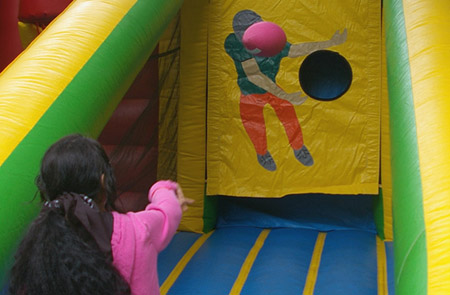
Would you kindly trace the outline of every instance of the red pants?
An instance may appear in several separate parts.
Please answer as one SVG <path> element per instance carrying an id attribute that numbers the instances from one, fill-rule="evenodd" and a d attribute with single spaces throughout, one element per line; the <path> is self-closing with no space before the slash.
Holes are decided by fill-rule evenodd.
<path id="1" fill-rule="evenodd" d="M 255 147 L 257 154 L 264 155 L 267 151 L 267 146 L 266 129 L 263 112 L 263 109 L 266 104 L 270 104 L 275 111 L 285 130 L 290 144 L 293 149 L 300 149 L 303 145 L 303 140 L 302 131 L 293 105 L 289 102 L 279 98 L 268 92 L 263 94 L 255 94 L 245 95 L 241 94 L 240 101 L 240 114 L 245 129 Z"/>

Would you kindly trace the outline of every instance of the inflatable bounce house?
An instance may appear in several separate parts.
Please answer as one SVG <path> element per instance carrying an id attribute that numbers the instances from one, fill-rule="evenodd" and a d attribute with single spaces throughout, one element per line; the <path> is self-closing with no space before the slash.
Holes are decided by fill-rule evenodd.
<path id="1" fill-rule="evenodd" d="M 450 67 L 449 0 L 351 0 L 329 1 L 169 0 L 11 0 L 0 2 L 1 75 L 0 80 L 0 290 L 7 294 L 8 275 L 19 240 L 41 206 L 34 183 L 43 153 L 54 142 L 67 134 L 79 133 L 98 138 L 108 152 L 117 175 L 120 198 L 117 205 L 123 211 L 137 211 L 145 207 L 147 189 L 158 179 L 175 179 L 196 203 L 186 212 L 172 242 L 159 256 L 158 270 L 162 294 L 236 294 L 371 295 L 396 294 L 401 295 L 450 294 L 450 134 Z"/>

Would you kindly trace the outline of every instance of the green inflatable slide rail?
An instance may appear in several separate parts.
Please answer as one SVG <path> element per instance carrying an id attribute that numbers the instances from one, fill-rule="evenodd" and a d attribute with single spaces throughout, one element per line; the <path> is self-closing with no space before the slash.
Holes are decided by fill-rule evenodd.
<path id="1" fill-rule="evenodd" d="M 33 199 L 37 192 L 34 182 L 38 172 L 41 158 L 46 149 L 59 138 L 70 133 L 80 133 L 94 137 L 98 136 L 114 110 L 155 47 L 165 29 L 178 12 L 182 4 L 182 0 L 167 1 L 163 0 L 105 0 L 91 1 L 79 0 L 74 2 L 6 69 L 0 75 L 0 84 L 9 86 L 0 88 L 0 120 L 1 124 L 0 131 L 4 141 L 0 147 L 0 287 L 5 285 L 15 249 L 26 227 L 39 211 L 38 198 Z M 74 41 L 93 53 L 87 56 L 84 52 L 64 44 L 64 40 Z M 96 28 L 107 33 L 98 45 L 91 41 L 91 36 L 97 33 Z M 35 117 L 38 112 L 43 113 L 33 122 L 24 121 L 19 115 L 28 114 Z M 47 52 L 55 52 L 44 65 L 39 60 L 41 55 Z M 78 71 L 69 70 L 73 61 L 82 63 Z M 60 92 L 52 91 L 52 86 L 58 87 L 69 79 Z M 51 85 L 40 82 L 39 78 L 47 78 L 51 76 Z M 36 63 L 28 57 L 34 53 L 36 57 Z M 118 18 L 116 22 L 109 22 L 110 16 Z"/>

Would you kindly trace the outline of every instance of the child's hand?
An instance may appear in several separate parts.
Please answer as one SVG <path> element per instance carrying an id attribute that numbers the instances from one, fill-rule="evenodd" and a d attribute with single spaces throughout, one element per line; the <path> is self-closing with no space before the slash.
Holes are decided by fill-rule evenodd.
<path id="1" fill-rule="evenodd" d="M 194 200 L 189 198 L 185 198 L 185 197 L 179 184 L 176 193 L 177 199 L 183 212 L 185 212 L 188 208 L 188 206 L 193 204 L 195 202 Z"/>

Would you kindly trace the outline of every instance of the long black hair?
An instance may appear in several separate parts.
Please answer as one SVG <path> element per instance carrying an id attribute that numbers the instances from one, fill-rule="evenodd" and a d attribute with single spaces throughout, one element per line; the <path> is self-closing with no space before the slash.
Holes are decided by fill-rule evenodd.
<path id="1" fill-rule="evenodd" d="M 22 295 L 83 294 L 130 294 L 129 286 L 113 266 L 111 256 L 101 251 L 90 234 L 73 222 L 59 210 L 44 207 L 39 215 L 31 224 L 24 238 L 19 245 L 10 277 L 10 293 Z M 98 205 L 113 209 L 116 195 L 114 174 L 105 151 L 97 141 L 80 135 L 76 134 L 67 136 L 58 141 L 49 148 L 43 157 L 39 176 L 36 181 L 42 201 L 51 202 L 68 193 L 91 198 Z"/>
<path id="2" fill-rule="evenodd" d="M 50 147 L 45 154 L 42 160 L 40 172 L 36 181 L 42 201 L 51 201 L 66 192 L 71 192 L 86 195 L 98 203 L 100 202 L 99 198 L 103 192 L 106 198 L 107 204 L 110 208 L 114 208 L 114 202 L 117 197 L 114 174 L 107 155 L 103 148 L 98 141 L 78 134 L 73 134 L 62 138 Z M 102 186 L 102 174 L 104 183 Z"/>

